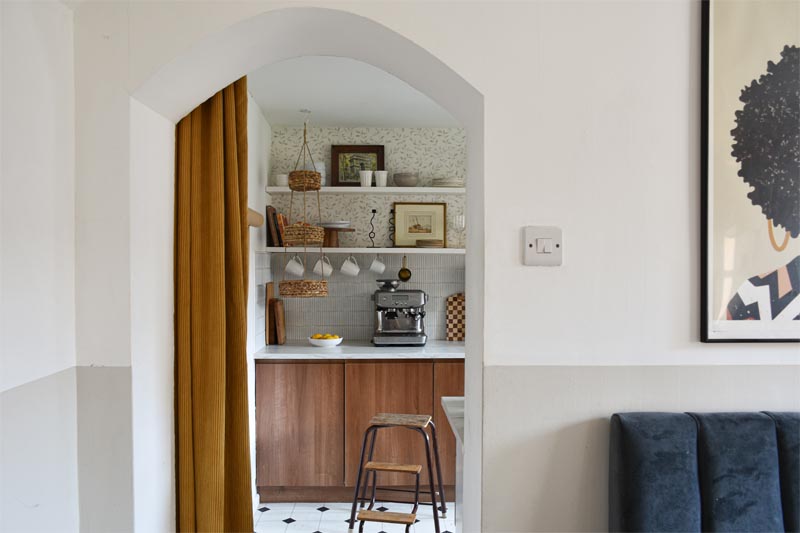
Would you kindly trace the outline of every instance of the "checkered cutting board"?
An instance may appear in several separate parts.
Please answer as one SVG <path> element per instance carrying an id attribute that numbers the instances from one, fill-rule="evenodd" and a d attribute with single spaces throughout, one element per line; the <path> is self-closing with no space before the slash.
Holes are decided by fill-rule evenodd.
<path id="1" fill-rule="evenodd" d="M 465 314 L 466 310 L 464 293 L 459 293 L 449 296 L 446 300 L 446 341 L 465 341 Z"/>

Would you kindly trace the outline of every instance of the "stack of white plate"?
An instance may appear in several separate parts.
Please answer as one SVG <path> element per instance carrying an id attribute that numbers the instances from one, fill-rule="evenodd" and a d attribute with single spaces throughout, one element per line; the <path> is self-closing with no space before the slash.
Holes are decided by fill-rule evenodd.
<path id="1" fill-rule="evenodd" d="M 325 228 L 338 229 L 348 229 L 351 223 L 350 221 L 332 221 L 330 222 L 323 222 L 319 225 Z"/>
<path id="2" fill-rule="evenodd" d="M 464 180 L 456 178 L 433 178 L 431 184 L 434 187 L 444 187 L 459 188 L 464 187 Z"/>

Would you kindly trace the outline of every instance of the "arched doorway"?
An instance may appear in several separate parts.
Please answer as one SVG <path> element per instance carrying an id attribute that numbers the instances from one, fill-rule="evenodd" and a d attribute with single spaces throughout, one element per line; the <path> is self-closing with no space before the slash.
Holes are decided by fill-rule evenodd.
<path id="1" fill-rule="evenodd" d="M 267 12 L 235 25 L 201 42 L 162 68 L 133 93 L 131 160 L 137 161 L 135 138 L 163 138 L 165 124 L 155 120 L 136 120 L 133 116 L 137 108 L 147 108 L 159 114 L 173 125 L 210 95 L 238 78 L 267 64 L 300 56 L 323 55 L 354 58 L 389 72 L 428 96 L 450 112 L 462 125 L 467 135 L 467 208 L 469 215 L 466 264 L 467 320 L 465 433 L 463 531 L 480 531 L 483 352 L 484 201 L 483 134 L 483 96 L 455 72 L 421 47 L 382 25 L 360 16 L 341 11 L 318 8 L 288 8 Z M 163 472 L 161 480 L 172 484 L 173 471 L 163 470 L 163 451 L 172 444 L 166 441 L 156 454 L 151 446 L 146 454 L 137 449 L 137 425 L 148 424 L 148 417 L 164 417 L 164 404 L 156 407 L 150 402 L 150 412 L 139 409 L 139 416 L 134 416 L 134 485 L 138 484 L 136 473 L 139 469 Z M 136 382 L 157 375 L 162 383 L 171 383 L 172 361 L 150 357 L 145 361 L 138 360 L 134 352 L 132 362 L 134 413 L 139 405 Z M 139 212 L 157 217 L 163 227 L 171 228 L 173 212 L 162 208 L 154 215 L 148 195 L 131 193 L 131 225 Z M 157 171 L 159 177 L 174 175 L 168 160 Z M 147 262 L 148 249 L 138 250 L 137 262 Z M 163 280 L 172 280 L 171 267 L 160 273 Z M 157 285 L 140 287 L 136 290 L 159 290 Z M 149 505 L 139 497 L 135 505 Z"/>

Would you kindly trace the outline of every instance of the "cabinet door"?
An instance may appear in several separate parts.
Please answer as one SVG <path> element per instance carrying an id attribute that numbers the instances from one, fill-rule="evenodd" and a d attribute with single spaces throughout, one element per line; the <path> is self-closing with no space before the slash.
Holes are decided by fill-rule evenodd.
<path id="1" fill-rule="evenodd" d="M 443 481 L 445 485 L 455 485 L 456 454 L 456 441 L 441 404 L 441 397 L 446 396 L 464 396 L 464 361 L 435 361 L 434 366 L 434 406 L 435 410 L 434 419 L 436 426 L 439 443 L 440 457 L 442 465 Z"/>
<path id="2" fill-rule="evenodd" d="M 345 481 L 348 486 L 355 485 L 364 433 L 371 418 L 377 413 L 422 414 L 433 415 L 433 365 L 432 361 L 372 362 L 348 361 L 345 365 L 345 402 L 346 407 L 345 426 Z M 404 428 L 388 428 L 379 430 L 374 457 L 376 461 L 423 465 L 423 483 L 428 483 L 423 439 L 418 433 Z M 414 475 L 379 473 L 378 485 L 414 485 Z"/>
<path id="3" fill-rule="evenodd" d="M 339 486 L 343 485 L 344 401 L 344 363 L 315 362 L 311 363 L 256 363 L 256 446 L 257 486 Z"/>

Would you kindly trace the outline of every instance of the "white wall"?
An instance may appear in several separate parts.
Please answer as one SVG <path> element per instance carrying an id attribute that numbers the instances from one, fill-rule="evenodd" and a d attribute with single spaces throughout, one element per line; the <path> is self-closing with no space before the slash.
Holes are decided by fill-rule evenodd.
<path id="1" fill-rule="evenodd" d="M 265 345 L 265 313 L 266 305 L 264 284 L 272 279 L 269 263 L 269 254 L 265 252 L 267 227 L 266 222 L 262 226 L 249 229 L 250 244 L 249 257 L 247 331 L 248 405 L 253 407 L 249 410 L 251 473 L 254 503 L 259 500 L 255 482 L 256 478 L 255 451 L 256 447 L 255 420 L 255 361 L 252 355 Z M 266 216 L 265 208 L 268 202 L 266 188 L 270 164 L 271 140 L 272 134 L 270 125 L 252 95 L 248 92 L 248 206 Z"/>
<path id="2" fill-rule="evenodd" d="M 248 92 L 248 207 L 266 216 L 265 206 L 269 203 L 266 188 L 271 159 L 272 130 L 262 111 L 252 96 Z M 267 225 L 266 221 L 262 226 L 250 229 L 249 283 L 248 300 L 248 352 L 255 352 L 265 345 L 264 312 L 265 306 L 263 284 L 272 279 L 264 279 L 264 269 L 269 267 L 267 254 L 265 254 Z"/>
<path id="3" fill-rule="evenodd" d="M 689 0 L 645 2 L 463 2 L 455 10 L 452 3 L 324 3 L 325 7 L 341 8 L 369 17 L 419 44 L 458 72 L 484 94 L 486 103 L 486 187 L 487 245 L 486 360 L 488 365 L 577 364 L 734 364 L 744 362 L 795 363 L 798 357 L 796 345 L 703 345 L 698 342 L 699 186 L 699 6 Z M 139 83 L 192 44 L 236 22 L 285 4 L 265 2 L 242 5 L 166 6 L 156 3 L 136 4 L 131 7 L 131 84 Z M 553 223 L 565 228 L 565 267 L 545 270 L 520 265 L 520 227 L 534 223 Z M 514 332 L 527 330 L 534 323 L 537 338 L 521 340 Z M 518 61 L 508 61 L 509 50 L 519 51 Z M 445 22 L 449 29 L 446 39 L 439 32 Z M 173 20 L 193 21 L 177 27 Z"/>
<path id="4" fill-rule="evenodd" d="M 688 0 L 654 2 L 483 2 L 323 3 L 368 17 L 412 40 L 446 63 L 484 95 L 486 190 L 476 183 L 469 200 L 473 244 L 482 240 L 480 220 L 486 219 L 485 325 L 485 337 L 473 339 L 467 351 L 485 346 L 484 408 L 484 473 L 492 472 L 482 490 L 486 506 L 483 531 L 572 528 L 598 524 L 597 505 L 606 496 L 600 483 L 591 505 L 541 507 L 534 525 L 525 512 L 501 516 L 502 500 L 529 502 L 548 491 L 548 480 L 511 466 L 536 464 L 555 437 L 580 423 L 588 430 L 573 432 L 574 444 L 553 468 L 581 459 L 576 454 L 606 437 L 606 416 L 638 404 L 650 409 L 715 409 L 728 405 L 757 410 L 765 405 L 796 409 L 797 387 L 769 371 L 769 364 L 798 365 L 797 345 L 702 345 L 698 341 L 699 241 L 699 3 Z M 193 3 L 135 2 L 128 5 L 87 3 L 78 8 L 100 24 L 86 39 L 123 26 L 129 47 L 116 55 L 115 68 L 125 69 L 125 81 L 96 67 L 86 75 L 90 83 L 132 90 L 201 40 L 214 47 L 215 32 L 284 3 Z M 648 395 L 661 378 L 652 372 L 615 382 L 614 389 L 594 388 L 602 403 L 567 387 L 550 389 L 550 403 L 576 407 L 572 412 L 548 411 L 533 392 L 550 365 L 570 365 L 560 382 L 568 383 L 595 366 L 673 366 L 681 373 L 702 372 L 708 381 L 678 405 L 663 388 L 657 398 Z M 556 224 L 565 230 L 565 266 L 557 269 L 527 269 L 520 264 L 520 227 L 529 224 Z M 726 377 L 740 364 L 753 365 L 749 387 L 771 391 L 767 402 L 754 395 L 729 404 L 715 399 L 727 393 Z M 98 129 L 99 123 L 78 136 L 107 135 L 111 151 L 128 146 L 127 135 L 118 128 Z M 580 503 L 586 494 L 580 478 L 567 476 L 557 491 Z M 234 79 L 245 62 L 227 49 L 228 62 L 208 75 Z M 469 274 L 484 265 L 467 265 L 467 290 L 482 284 Z M 473 210 L 476 191 L 485 201 L 485 210 Z M 598 453 L 589 460 L 605 469 L 604 457 Z M 502 440 L 489 438 L 496 427 L 503 427 Z M 468 439 L 482 438 L 467 424 Z M 534 418 L 547 415 L 549 422 L 540 426 Z M 98 265 L 82 264 L 88 274 Z M 471 377 L 467 387 L 481 388 Z"/>
<path id="5" fill-rule="evenodd" d="M 0 392 L 75 365 L 74 200 L 74 128 L 73 31 L 71 11 L 61 4 L 2 2 L 2 154 L 0 230 L 0 292 L 2 299 L 0 322 Z"/>
<path id="6" fill-rule="evenodd" d="M 73 31 L 72 12 L 59 2 L 0 2 L 0 118 L 0 405 L 0 531 L 78 531 L 78 493 L 75 322 L 74 124 Z"/>
<path id="7" fill-rule="evenodd" d="M 130 271 L 129 146 L 130 125 L 129 95 L 126 89 L 127 71 L 125 57 L 128 45 L 126 4 L 95 2 L 75 8 L 76 164 L 76 339 L 78 364 L 84 366 L 129 366 L 131 342 Z"/>
<path id="8" fill-rule="evenodd" d="M 131 136 L 130 205 L 148 205 L 148 210 L 131 210 L 131 361 L 133 444 L 134 527 L 137 532 L 168 531 L 175 527 L 174 421 L 173 413 L 174 393 L 173 265 L 174 261 L 174 166 L 175 124 L 131 98 L 130 105 Z"/>
<path id="9" fill-rule="evenodd" d="M 75 282 L 76 286 L 76 356 L 78 368 L 78 426 L 81 529 L 87 531 L 130 530 L 134 527 L 132 505 L 119 505 L 133 500 L 131 364 L 132 299 L 131 226 L 130 99 L 126 86 L 128 72 L 123 58 L 128 49 L 126 4 L 98 2 L 77 5 L 74 11 L 76 172 L 75 202 L 76 218 Z M 143 208 L 145 214 L 157 202 L 149 201 Z M 152 376 L 153 381 L 163 383 L 164 376 Z M 162 415 L 169 418 L 169 410 Z"/>
<path id="10" fill-rule="evenodd" d="M 797 365 L 655 366 L 574 366 L 488 367 L 486 373 L 486 392 L 491 401 L 486 404 L 485 421 L 484 522 L 486 531 L 522 532 L 537 531 L 603 531 L 607 530 L 609 432 L 608 413 L 629 411 L 719 412 L 764 410 L 783 411 L 800 411 L 800 369 Z"/>

